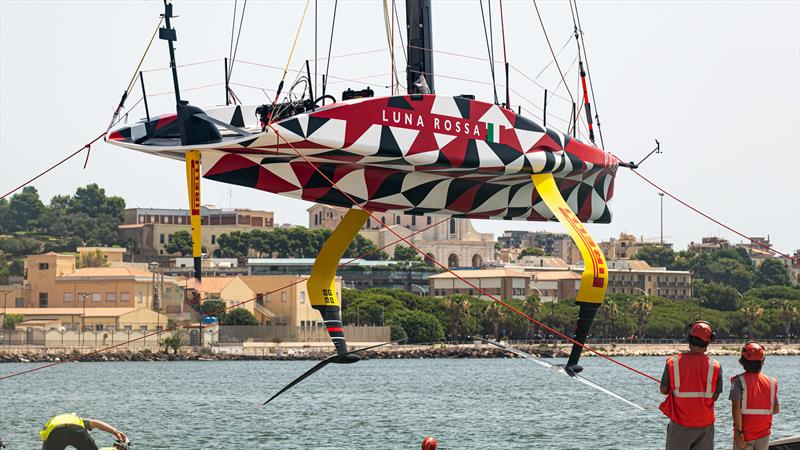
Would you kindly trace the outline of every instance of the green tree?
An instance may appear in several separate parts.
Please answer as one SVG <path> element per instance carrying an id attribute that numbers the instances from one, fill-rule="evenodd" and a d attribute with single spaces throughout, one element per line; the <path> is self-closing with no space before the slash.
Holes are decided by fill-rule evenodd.
<path id="1" fill-rule="evenodd" d="M 168 349 L 172 349 L 174 354 L 178 354 L 179 348 L 185 345 L 185 336 L 183 332 L 179 331 L 174 331 L 172 335 L 165 338 L 162 343 L 165 347 L 165 352 L 168 353 Z"/>
<path id="2" fill-rule="evenodd" d="M 638 299 L 631 304 L 631 309 L 636 319 L 637 331 L 637 337 L 640 339 L 644 338 L 645 328 L 648 319 L 652 313 L 653 305 L 650 301 L 646 299 Z"/>
<path id="3" fill-rule="evenodd" d="M 521 259 L 526 256 L 543 256 L 545 253 L 543 249 L 535 247 L 527 247 L 521 251 L 517 259 Z"/>
<path id="4" fill-rule="evenodd" d="M 459 329 L 461 325 L 469 315 L 469 309 L 470 303 L 467 297 L 459 295 L 452 295 L 444 298 L 444 306 L 450 320 L 449 336 L 451 340 L 456 340 L 459 335 Z"/>
<path id="5" fill-rule="evenodd" d="M 207 300 L 201 303 L 200 309 L 200 313 L 204 316 L 214 316 L 219 317 L 225 313 L 226 305 L 222 300 L 211 299 L 213 300 Z"/>
<path id="6" fill-rule="evenodd" d="M 95 252 L 89 253 L 85 253 L 80 255 L 76 255 L 76 265 L 78 268 L 91 267 L 108 267 L 107 256 L 103 254 L 101 250 L 97 249 Z"/>
<path id="7" fill-rule="evenodd" d="M 495 340 L 499 340 L 500 336 L 498 334 L 501 321 L 503 317 L 502 312 L 498 303 L 494 301 L 491 301 L 484 305 L 483 312 L 483 319 L 490 324 L 491 324 L 493 332 L 493 336 Z"/>
<path id="8" fill-rule="evenodd" d="M 18 314 L 5 314 L 4 319 L 3 328 L 10 330 L 14 330 L 18 324 L 20 324 L 23 320 L 23 316 Z"/>
<path id="9" fill-rule="evenodd" d="M 539 321 L 543 320 L 540 316 L 543 308 L 543 305 L 538 295 L 533 294 L 526 297 L 522 305 L 522 311 L 527 315 Z M 530 327 L 530 324 L 526 324 L 527 334 L 526 332 L 527 337 L 530 337 L 532 329 L 534 335 L 539 335 L 540 331 L 540 327 L 539 323 L 534 323 L 534 327 Z"/>
<path id="10" fill-rule="evenodd" d="M 238 231 L 234 231 L 235 232 L 221 234 L 217 239 L 217 243 L 222 257 L 232 258 L 236 258 L 243 261 L 248 255 L 250 246 L 249 241 L 249 233 Z"/>
<path id="11" fill-rule="evenodd" d="M 668 247 L 660 245 L 646 245 L 648 246 L 643 246 L 638 249 L 635 255 L 636 259 L 645 261 L 650 265 L 654 267 L 670 267 L 674 264 L 676 256 L 674 251 Z"/>
<path id="12" fill-rule="evenodd" d="M 13 195 L 8 204 L 7 223 L 2 227 L 9 232 L 22 231 L 30 231 L 38 228 L 40 218 L 45 209 L 45 207 L 40 198 L 37 189 L 32 186 L 26 186 L 19 192 Z"/>
<path id="13" fill-rule="evenodd" d="M 778 314 L 779 322 L 783 325 L 785 342 L 788 344 L 790 340 L 791 332 L 791 328 L 793 324 L 797 324 L 800 319 L 800 310 L 787 300 L 781 304 Z"/>
<path id="14" fill-rule="evenodd" d="M 394 256 L 394 260 L 399 261 L 421 261 L 421 257 L 419 255 L 417 251 L 409 247 L 406 247 L 398 244 L 395 248 Z"/>
<path id="15" fill-rule="evenodd" d="M 183 256 L 192 255 L 192 238 L 190 232 L 185 230 L 181 230 L 174 233 L 170 241 L 166 247 L 167 252 L 173 254 L 177 253 Z"/>
<path id="16" fill-rule="evenodd" d="M 783 264 L 780 260 L 773 258 L 766 258 L 759 267 L 757 272 L 755 284 L 757 287 L 772 286 L 784 286 L 789 284 L 789 277 L 788 272 Z"/>
<path id="17" fill-rule="evenodd" d="M 734 288 L 740 292 L 744 292 L 750 289 L 753 285 L 755 274 L 751 266 L 743 263 L 738 259 L 730 258 L 721 258 L 716 260 L 712 260 L 704 265 L 696 264 L 694 270 L 696 277 L 701 279 L 706 282 L 711 282 L 725 284 Z"/>
<path id="18" fill-rule="evenodd" d="M 408 311 L 398 317 L 398 323 L 403 329 L 407 335 L 409 343 L 424 343 L 439 342 L 444 339 L 444 332 L 442 327 L 438 320 L 431 314 L 420 311 Z"/>
<path id="19" fill-rule="evenodd" d="M 741 307 L 741 317 L 748 334 L 750 340 L 754 340 L 754 328 L 764 314 L 764 309 L 755 302 L 753 301 L 748 301 Z"/>
<path id="20" fill-rule="evenodd" d="M 220 325 L 259 325 L 259 323 L 255 316 L 249 311 L 240 307 L 232 308 L 220 316 Z"/>
<path id="21" fill-rule="evenodd" d="M 608 339 L 611 335 L 610 330 L 614 325 L 615 321 L 619 315 L 619 308 L 616 302 L 611 298 L 606 298 L 603 303 L 599 311 L 601 319 L 603 323 L 603 336 Z"/>
<path id="22" fill-rule="evenodd" d="M 723 311 L 732 311 L 736 309 L 738 303 L 739 295 L 736 289 L 728 285 L 717 283 L 705 283 L 697 281 L 694 285 L 695 296 L 699 297 L 702 305 L 706 307 Z"/>

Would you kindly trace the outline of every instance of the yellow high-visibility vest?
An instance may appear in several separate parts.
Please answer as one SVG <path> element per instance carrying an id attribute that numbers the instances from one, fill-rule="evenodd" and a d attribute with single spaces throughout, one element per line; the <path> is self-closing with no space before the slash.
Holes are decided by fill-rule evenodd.
<path id="1" fill-rule="evenodd" d="M 40 434 L 42 441 L 46 441 L 52 431 L 59 427 L 69 425 L 76 425 L 84 428 L 84 421 L 74 413 L 68 413 L 53 417 L 45 424 L 40 432 Z"/>

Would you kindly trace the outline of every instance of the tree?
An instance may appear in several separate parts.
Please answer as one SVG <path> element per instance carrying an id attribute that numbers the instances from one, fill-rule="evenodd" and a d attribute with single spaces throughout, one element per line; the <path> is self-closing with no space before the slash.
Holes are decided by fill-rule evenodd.
<path id="1" fill-rule="evenodd" d="M 422 261 L 417 251 L 409 247 L 407 247 L 400 245 L 396 245 L 394 253 L 394 259 L 397 261 Z"/>
<path id="2" fill-rule="evenodd" d="M 23 320 L 23 315 L 15 314 L 7 314 L 4 317 L 3 329 L 14 330 L 16 325 L 20 324 Z"/>
<path id="3" fill-rule="evenodd" d="M 521 259 L 526 256 L 543 256 L 545 253 L 543 249 L 535 247 L 527 247 L 521 251 L 517 259 Z"/>
<path id="4" fill-rule="evenodd" d="M 107 256 L 103 254 L 101 250 L 97 249 L 96 248 L 95 252 L 89 253 L 85 253 L 80 255 L 76 255 L 76 265 L 78 268 L 91 267 L 108 267 Z"/>
<path id="5" fill-rule="evenodd" d="M 173 233 L 171 240 L 166 247 L 167 252 L 173 254 L 177 253 L 183 256 L 192 255 L 192 238 L 190 232 L 183 230 Z"/>
<path id="6" fill-rule="evenodd" d="M 736 309 L 738 303 L 739 295 L 735 288 L 730 286 L 718 283 L 705 283 L 697 281 L 694 286 L 695 295 L 701 299 L 701 304 L 706 307 L 723 311 L 732 311 Z"/>
<path id="7" fill-rule="evenodd" d="M 499 305 L 496 301 L 491 301 L 484 306 L 483 311 L 483 319 L 491 324 L 493 331 L 493 335 L 495 340 L 499 340 L 500 336 L 498 335 L 500 323 L 502 319 L 502 313 Z"/>
<path id="8" fill-rule="evenodd" d="M 631 304 L 631 308 L 636 318 L 637 330 L 637 337 L 641 340 L 644 336 L 645 326 L 653 308 L 653 304 L 647 299 L 638 299 Z"/>
<path id="9" fill-rule="evenodd" d="M 527 315 L 540 321 L 542 320 L 539 316 L 542 310 L 543 306 L 541 301 L 538 295 L 529 295 L 524 301 L 522 307 L 522 311 Z M 538 336 L 540 331 L 540 326 L 538 322 L 534 324 L 533 334 Z M 529 325 L 527 325 L 528 333 L 526 334 L 530 335 L 530 331 L 531 329 Z"/>
<path id="10" fill-rule="evenodd" d="M 755 274 L 751 266 L 743 263 L 740 260 L 732 258 L 721 258 L 702 265 L 698 264 L 694 266 L 694 271 L 696 276 L 706 282 L 714 282 L 731 286 L 739 292 L 745 292 L 751 288 L 755 278 Z"/>
<path id="11" fill-rule="evenodd" d="M 223 257 L 234 258 L 241 260 L 247 258 L 249 251 L 249 233 L 239 231 L 235 231 L 230 233 L 224 233 L 217 238 L 217 242 L 220 252 Z"/>
<path id="12" fill-rule="evenodd" d="M 619 314 L 619 308 L 616 302 L 611 298 L 606 298 L 603 303 L 599 311 L 603 322 L 603 336 L 606 338 L 610 337 L 610 330 Z"/>
<path id="13" fill-rule="evenodd" d="M 179 331 L 175 331 L 172 335 L 167 337 L 163 340 L 163 344 L 165 347 L 165 352 L 168 353 L 168 349 L 172 349 L 174 354 L 178 353 L 179 348 L 185 345 L 185 337 L 183 332 Z"/>
<path id="14" fill-rule="evenodd" d="M 39 227 L 39 220 L 45 208 L 35 187 L 31 186 L 26 186 L 19 192 L 13 195 L 8 204 L 8 209 L 9 213 L 6 216 L 7 223 L 2 226 L 7 232 L 23 231 L 30 231 Z"/>
<path id="15" fill-rule="evenodd" d="M 399 316 L 398 320 L 399 324 L 407 334 L 409 343 L 424 343 L 439 342 L 444 339 L 444 332 L 442 327 L 438 320 L 431 314 L 420 311 L 409 311 Z"/>
<path id="16" fill-rule="evenodd" d="M 650 266 L 657 267 L 669 267 L 674 264 L 676 256 L 674 251 L 668 247 L 660 245 L 646 245 L 648 246 L 643 246 L 638 249 L 635 255 L 635 259 L 646 261 Z"/>
<path id="17" fill-rule="evenodd" d="M 207 300 L 201 303 L 200 309 L 200 313 L 204 316 L 216 316 L 218 317 L 225 313 L 226 306 L 224 302 L 220 300 L 213 299 L 211 300 Z"/>
<path id="18" fill-rule="evenodd" d="M 240 307 L 236 307 L 226 312 L 220 316 L 220 325 L 259 325 L 259 323 L 255 316 L 249 311 Z"/>
<path id="19" fill-rule="evenodd" d="M 789 284 L 789 276 L 787 270 L 780 260 L 773 258 L 766 258 L 759 267 L 757 272 L 755 285 L 759 287 L 776 285 L 779 286 L 785 286 Z"/>
<path id="20" fill-rule="evenodd" d="M 759 322 L 765 310 L 754 301 L 747 301 L 741 309 L 741 315 L 744 325 L 748 332 L 749 339 L 753 341 L 754 333 L 754 325 Z"/>
<path id="21" fill-rule="evenodd" d="M 449 316 L 450 320 L 449 338 L 456 341 L 461 323 L 469 316 L 469 299 L 460 295 L 452 295 L 445 298 L 444 303 L 445 309 Z"/>
<path id="22" fill-rule="evenodd" d="M 793 324 L 797 324 L 800 319 L 800 311 L 787 300 L 781 304 L 781 305 L 778 311 L 778 318 L 784 329 L 784 334 L 785 342 L 788 344 L 790 340 L 791 328 Z"/>

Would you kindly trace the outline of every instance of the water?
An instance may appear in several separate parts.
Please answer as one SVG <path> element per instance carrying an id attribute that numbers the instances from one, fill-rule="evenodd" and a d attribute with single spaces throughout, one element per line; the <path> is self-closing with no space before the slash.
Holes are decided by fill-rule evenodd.
<path id="1" fill-rule="evenodd" d="M 0 433 L 11 450 L 40 448 L 37 430 L 48 418 L 66 411 L 104 420 L 127 432 L 134 442 L 134 449 L 324 449 L 418 449 L 424 435 L 436 436 L 442 449 L 613 449 L 662 449 L 667 421 L 656 408 L 662 399 L 656 383 L 598 358 L 585 358 L 586 376 L 647 407 L 644 413 L 522 359 L 369 360 L 352 365 L 330 365 L 263 408 L 257 406 L 281 387 L 315 363 L 310 361 L 168 362 L 73 363 L 59 366 L 0 382 Z M 764 371 L 780 379 L 781 414 L 776 416 L 773 437 L 800 433 L 800 357 L 769 357 Z M 717 448 L 728 448 L 731 437 L 730 401 L 726 401 L 729 376 L 740 371 L 734 357 L 720 357 L 726 380 L 724 393 L 717 405 Z M 632 357 L 620 360 L 659 377 L 665 360 L 661 357 Z M 0 375 L 31 368 L 30 364 L 0 364 Z M 107 434 L 96 431 L 92 433 L 100 446 L 112 443 Z"/>

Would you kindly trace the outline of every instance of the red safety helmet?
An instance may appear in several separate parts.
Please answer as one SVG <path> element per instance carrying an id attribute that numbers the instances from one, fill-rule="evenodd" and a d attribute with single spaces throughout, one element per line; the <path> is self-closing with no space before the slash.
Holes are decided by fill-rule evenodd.
<path id="1" fill-rule="evenodd" d="M 709 322 L 701 320 L 693 324 L 690 330 L 689 335 L 697 338 L 701 340 L 706 343 L 709 343 L 715 339 L 715 333 Z"/>
<path id="2" fill-rule="evenodd" d="M 435 438 L 429 436 L 424 438 L 422 442 L 422 450 L 436 450 L 438 444 Z"/>
<path id="3" fill-rule="evenodd" d="M 763 361 L 765 358 L 765 351 L 763 347 L 759 344 L 753 341 L 749 341 L 751 342 L 746 343 L 742 349 L 741 354 L 742 358 L 749 361 Z"/>

